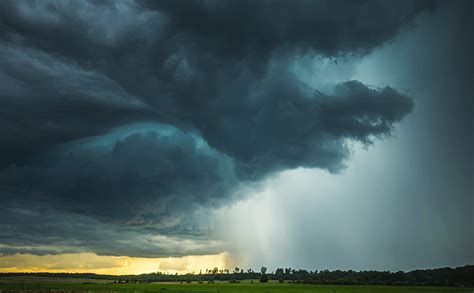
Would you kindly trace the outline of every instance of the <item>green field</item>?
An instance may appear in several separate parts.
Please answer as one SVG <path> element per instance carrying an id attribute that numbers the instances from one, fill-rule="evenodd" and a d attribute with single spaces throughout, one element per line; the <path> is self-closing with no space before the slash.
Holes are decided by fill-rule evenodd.
<path id="1" fill-rule="evenodd" d="M 284 283 L 283 284 L 275 283 L 261 284 L 256 282 L 250 283 L 249 281 L 237 284 L 231 284 L 222 282 L 214 284 L 205 284 L 193 283 L 189 284 L 171 283 L 133 284 L 119 284 L 107 283 L 111 281 L 90 279 L 63 279 L 30 277 L 8 277 L 4 278 L 0 278 L 0 290 L 39 290 L 43 291 L 52 290 L 79 291 L 112 292 L 179 292 L 211 292 L 215 293 L 220 292 L 224 293 L 243 292 L 262 292 L 266 293 L 289 292 L 301 293 L 308 292 L 335 293 L 394 293 L 398 292 L 405 293 L 423 292 L 428 293 L 435 292 L 439 293 L 446 292 L 463 292 L 470 293 L 474 292 L 472 288 L 450 288 L 416 287 L 376 286 L 355 286 L 315 285 L 296 284 Z"/>

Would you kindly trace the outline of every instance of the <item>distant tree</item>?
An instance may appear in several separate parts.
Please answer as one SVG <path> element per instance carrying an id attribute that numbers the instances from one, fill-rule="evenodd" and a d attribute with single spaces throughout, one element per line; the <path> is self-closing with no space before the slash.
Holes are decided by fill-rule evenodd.
<path id="1" fill-rule="evenodd" d="M 234 269 L 234 273 L 239 273 L 240 270 L 239 267 L 235 267 Z"/>
<path id="2" fill-rule="evenodd" d="M 261 272 L 260 281 L 261 283 L 265 283 L 268 282 L 268 276 L 266 274 L 267 268 L 263 266 L 262 265 Z"/>
<path id="3" fill-rule="evenodd" d="M 281 284 L 284 279 L 284 269 L 282 268 L 277 268 L 275 272 L 275 274 L 277 278 L 280 282 Z"/>
<path id="4" fill-rule="evenodd" d="M 181 274 L 166 272 L 157 272 L 149 274 L 135 275 L 125 275 L 121 276 L 86 274 L 46 273 L 0 273 L 0 277 L 17 276 L 30 276 L 64 278 L 77 278 L 106 279 L 112 282 L 136 284 L 134 283 L 167 282 L 209 282 L 229 280 L 227 281 L 237 282 L 242 279 L 261 279 L 261 282 L 266 282 L 270 279 L 275 279 L 279 281 L 297 283 L 344 285 L 373 285 L 438 286 L 474 287 L 474 265 L 467 265 L 463 267 L 431 269 L 406 272 L 400 271 L 396 272 L 382 271 L 356 271 L 350 270 L 346 271 L 338 270 L 332 271 L 326 270 L 316 271 L 318 270 L 310 271 L 304 269 L 278 268 L 271 274 L 263 266 L 261 271 L 257 273 L 250 269 L 248 274 L 239 275 L 235 274 L 217 275 L 213 274 L 214 269 L 206 269 L 207 275 L 195 275 L 191 273 Z M 282 279 L 278 279 L 283 270 L 284 274 Z"/>

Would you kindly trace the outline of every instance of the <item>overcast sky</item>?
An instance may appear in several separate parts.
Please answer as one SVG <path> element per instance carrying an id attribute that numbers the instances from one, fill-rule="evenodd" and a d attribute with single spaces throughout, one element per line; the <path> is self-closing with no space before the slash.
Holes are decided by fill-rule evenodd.
<path id="1" fill-rule="evenodd" d="M 473 45 L 473 1 L 465 1 L 165 1 L 122 1 L 114 2 L 78 1 L 1 1 L 0 10 L 0 234 L 0 269 L 10 268 L 13 258 L 24 252 L 34 256 L 94 254 L 121 257 L 158 258 L 217 254 L 240 266 L 298 267 L 310 269 L 365 269 L 396 270 L 474 264 L 474 196 Z"/>

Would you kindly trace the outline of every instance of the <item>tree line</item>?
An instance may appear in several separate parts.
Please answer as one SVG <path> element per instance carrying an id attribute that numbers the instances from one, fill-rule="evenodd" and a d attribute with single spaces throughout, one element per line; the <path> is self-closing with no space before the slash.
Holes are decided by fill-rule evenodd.
<path id="1" fill-rule="evenodd" d="M 346 271 L 338 270 L 332 271 L 326 270 L 316 271 L 288 268 L 278 268 L 272 272 L 267 272 L 267 267 L 262 267 L 257 273 L 251 269 L 245 270 L 237 267 L 232 270 L 215 268 L 205 270 L 197 273 L 179 274 L 171 274 L 160 272 L 137 275 L 125 275 L 121 276 L 84 273 L 0 273 L 0 277 L 7 276 L 33 276 L 65 278 L 107 279 L 115 283 L 140 283 L 163 282 L 204 282 L 211 283 L 215 281 L 228 281 L 232 283 L 237 283 L 243 280 L 255 280 L 255 282 L 267 282 L 271 280 L 277 280 L 283 282 L 314 284 L 351 285 L 396 285 L 429 286 L 474 287 L 474 265 L 468 265 L 461 267 L 418 270 L 406 272 L 400 271 L 396 272 L 382 271 L 356 271 L 350 270 Z"/>

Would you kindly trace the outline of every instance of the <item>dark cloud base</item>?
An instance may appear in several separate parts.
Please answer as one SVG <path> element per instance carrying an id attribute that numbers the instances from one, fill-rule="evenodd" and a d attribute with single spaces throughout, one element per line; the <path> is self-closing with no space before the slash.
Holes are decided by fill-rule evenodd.
<path id="1" fill-rule="evenodd" d="M 0 124 L 0 252 L 7 253 L 28 251 L 37 253 L 91 250 L 99 253 L 149 256 L 215 252 L 222 248 L 212 238 L 212 224 L 205 219 L 206 210 L 227 204 L 239 197 L 239 188 L 259 181 L 276 172 L 297 167 L 322 168 L 335 173 L 342 168 L 350 152 L 346 141 L 358 141 L 368 145 L 378 138 L 390 135 L 395 124 L 401 121 L 413 108 L 412 99 L 392 88 L 375 89 L 354 80 L 337 84 L 331 92 L 323 93 L 304 84 L 292 74 L 288 64 L 301 54 L 337 58 L 345 55 L 362 56 L 392 38 L 419 13 L 433 8 L 433 3 L 424 1 L 372 1 L 350 2 L 328 1 L 258 1 L 162 1 L 158 2 L 34 1 L 1 1 L 0 6 Z M 186 248 L 176 245 L 177 238 L 195 241 Z M 68 220 L 56 222 L 55 214 Z"/>

